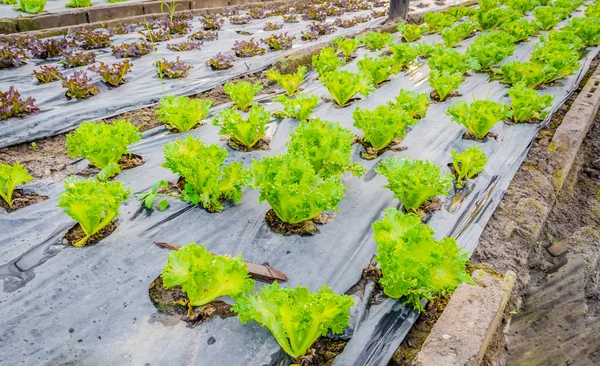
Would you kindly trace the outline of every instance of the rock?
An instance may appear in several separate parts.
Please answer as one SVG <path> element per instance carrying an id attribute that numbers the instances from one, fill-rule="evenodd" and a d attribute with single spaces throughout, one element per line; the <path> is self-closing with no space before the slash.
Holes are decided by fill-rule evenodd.
<path id="1" fill-rule="evenodd" d="M 556 257 L 557 257 L 564 253 L 568 251 L 567 242 L 566 240 L 562 240 L 554 242 L 550 247 L 546 248 L 550 254 Z"/>

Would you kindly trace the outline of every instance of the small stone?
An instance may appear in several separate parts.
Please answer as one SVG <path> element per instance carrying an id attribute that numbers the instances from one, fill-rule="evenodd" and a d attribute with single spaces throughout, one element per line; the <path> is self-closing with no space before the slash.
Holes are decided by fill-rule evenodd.
<path id="1" fill-rule="evenodd" d="M 549 248 L 548 246 L 548 252 L 552 255 L 556 257 L 557 257 L 564 253 L 568 251 L 567 242 L 566 240 L 555 241 Z"/>
<path id="2" fill-rule="evenodd" d="M 442 337 L 443 339 L 448 340 L 452 338 L 452 336 L 448 334 L 444 334 Z"/>
<path id="3" fill-rule="evenodd" d="M 70 334 L 74 333 L 75 330 L 72 328 L 70 328 L 69 331 L 69 333 L 72 333 Z"/>
<path id="4" fill-rule="evenodd" d="M 207 341 L 208 345 L 212 345 L 213 344 L 217 341 L 215 339 L 212 335 Z"/>

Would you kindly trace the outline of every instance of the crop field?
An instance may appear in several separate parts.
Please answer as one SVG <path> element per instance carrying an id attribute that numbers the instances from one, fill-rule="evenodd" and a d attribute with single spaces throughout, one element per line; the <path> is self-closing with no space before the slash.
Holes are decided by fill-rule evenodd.
<path id="1" fill-rule="evenodd" d="M 135 25 L 104 28 L 73 27 L 66 35 L 40 39 L 23 36 L 7 37 L 0 45 L 0 274 L 3 284 L 0 302 L 0 355 L 15 364 L 386 365 L 427 304 L 448 296 L 462 283 L 474 283 L 468 263 L 482 233 L 537 136 L 578 87 L 600 49 L 600 2 L 553 0 L 480 0 L 476 6 L 445 6 L 443 11 L 425 11 L 422 24 L 402 22 L 389 33 L 388 2 L 357 0 L 314 1 L 233 8 L 193 17 L 166 4 L 167 13 Z M 49 142 L 59 146 L 49 155 L 42 153 Z"/>

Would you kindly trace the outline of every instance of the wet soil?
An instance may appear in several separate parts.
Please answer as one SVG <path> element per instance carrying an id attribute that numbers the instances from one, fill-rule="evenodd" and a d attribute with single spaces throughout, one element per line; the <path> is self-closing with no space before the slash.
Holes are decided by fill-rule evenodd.
<path id="1" fill-rule="evenodd" d="M 119 223 L 117 220 L 114 220 L 106 226 L 101 230 L 95 234 L 90 237 L 87 241 L 84 246 L 88 246 L 95 245 L 103 239 L 111 234 L 118 227 Z M 78 222 L 66 233 L 63 242 L 64 245 L 76 247 L 75 243 L 85 237 L 86 235 Z"/>
<path id="2" fill-rule="evenodd" d="M 47 200 L 49 198 L 46 196 L 42 196 L 36 193 L 26 193 L 21 189 L 14 189 L 12 197 L 12 208 L 9 208 L 8 203 L 1 199 L 0 200 L 0 208 L 4 210 L 9 213 L 13 212 L 25 207 Z"/>
<path id="3" fill-rule="evenodd" d="M 319 232 L 318 228 L 312 220 L 308 220 L 298 224 L 292 224 L 283 222 L 272 209 L 267 212 L 265 216 L 265 220 L 268 226 L 273 232 L 287 236 L 292 235 L 312 236 Z"/>
<path id="4" fill-rule="evenodd" d="M 215 317 L 226 318 L 237 316 L 235 312 L 230 311 L 231 305 L 219 300 L 215 300 L 205 305 L 196 307 L 188 307 L 189 300 L 186 294 L 182 290 L 180 286 L 176 286 L 171 288 L 164 288 L 162 279 L 159 275 L 149 286 L 149 295 L 152 302 L 158 311 L 170 315 L 175 315 L 194 326 L 203 322 L 208 321 Z"/>
<path id="5" fill-rule="evenodd" d="M 343 351 L 348 341 L 346 340 L 333 340 L 326 337 L 320 337 L 309 349 L 306 355 L 299 358 L 295 361 L 302 366 L 328 366 L 332 365 L 335 358 L 338 355 Z"/>

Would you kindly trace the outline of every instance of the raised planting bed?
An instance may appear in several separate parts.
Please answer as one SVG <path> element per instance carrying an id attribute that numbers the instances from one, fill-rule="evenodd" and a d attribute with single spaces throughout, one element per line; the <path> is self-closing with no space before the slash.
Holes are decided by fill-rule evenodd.
<path id="1" fill-rule="evenodd" d="M 422 308 L 424 296 L 447 293 L 467 278 L 463 265 L 538 131 L 577 86 L 599 48 L 578 43 L 568 29 L 514 44 L 514 52 L 477 53 L 465 61 L 461 55 L 487 31 L 460 42 L 455 51 L 413 44 L 400 44 L 400 34 L 365 33 L 345 64 L 336 49 L 321 51 L 299 87 L 305 97 L 273 98 L 248 85 L 241 94 L 224 87 L 237 106 L 218 104 L 186 133 L 160 127 L 145 133 L 141 141 L 131 145 L 127 152 L 141 156 L 145 164 L 118 173 L 110 182 L 124 195 L 120 182 L 134 193 L 120 204 L 119 227 L 95 245 L 57 250 L 57 245 L 75 223 L 60 209 L 73 204 L 63 193 L 65 182 L 36 182 L 37 193 L 50 197 L 46 201 L 12 212 L 0 223 L 2 256 L 15 259 L 0 269 L 5 276 L 4 310 L 0 315 L 19 341 L 2 350 L 9 358 L 40 357 L 46 363 L 64 362 L 64 354 L 74 354 L 66 361 L 120 363 L 124 359 L 135 363 L 264 364 L 292 363 L 325 364 L 338 352 L 333 364 L 386 364 Z M 321 288 L 321 298 L 332 298 L 326 309 L 338 315 L 322 329 L 321 336 L 330 328 L 340 336 L 321 337 L 310 349 L 309 343 L 286 345 L 284 338 L 299 335 L 289 329 L 274 336 L 262 325 L 277 325 L 254 313 L 257 301 L 283 299 L 288 292 L 275 285 L 249 284 L 240 255 L 244 261 L 267 264 L 288 276 L 283 288 L 306 286 L 311 293 L 299 297 L 289 312 L 308 311 L 307 303 Z M 545 70 L 535 96 L 552 95 L 554 100 L 532 109 L 540 123 L 505 123 L 519 108 L 505 86 L 485 72 L 478 72 L 473 58 L 494 57 L 491 67 L 513 60 L 530 60 L 532 70 L 541 63 L 556 61 L 557 56 L 542 58 L 555 49 L 574 60 L 565 70 Z M 202 317 L 222 304 L 207 308 L 187 274 L 178 277 L 177 264 L 196 256 L 209 262 L 224 261 L 223 269 L 234 264 L 237 287 L 219 300 L 232 305 L 239 318 L 217 310 L 221 315 L 190 328 L 181 315 Z M 157 309 L 148 295 L 160 274 L 170 287 L 181 286 L 188 299 L 177 293 L 171 298 L 185 313 L 169 314 Z M 449 89 L 462 94 L 437 103 L 430 102 L 431 67 L 443 77 L 459 73 L 459 84 Z M 291 225 L 313 221 L 319 232 L 277 234 L 264 222 L 271 209 L 280 220 Z M 416 271 L 416 281 L 427 280 L 426 272 L 448 273 L 425 286 L 404 291 L 394 279 L 395 273 Z M 203 243 L 215 256 L 197 248 L 190 256 L 156 247 L 154 241 L 178 244 Z M 463 20 L 473 10 L 459 9 L 442 15 L 453 21 L 424 17 L 431 27 Z M 365 150 L 358 140 L 369 141 L 374 150 L 394 147 L 368 161 L 360 156 Z M 63 353 L 37 354 L 20 340 L 28 339 Z M 432 32 L 416 42 L 441 43 L 441 35 Z M 484 151 L 485 159 L 474 148 L 475 165 L 463 154 L 474 145 Z M 261 299 L 239 293 L 262 287 Z M 261 138 L 268 142 L 269 150 L 251 149 Z M 249 149 L 234 149 L 228 146 L 233 137 Z M 505 67 L 503 78 L 519 78 L 523 73 L 509 73 Z M 68 194 L 76 190 L 74 181 L 67 180 Z M 472 14 L 475 21 L 483 17 L 489 9 Z M 410 228 L 412 236 L 389 227 Z M 244 102 L 251 89 L 254 107 Z M 386 134 L 385 127 L 393 123 L 397 128 Z M 394 63 L 386 65 L 385 57 L 393 57 Z M 576 18 L 584 13 L 568 9 Z M 479 28 L 495 28 L 488 25 L 479 21 Z M 556 25 L 557 29 L 570 23 L 566 20 Z M 453 163 L 455 176 L 446 165 Z M 28 265 L 14 268 L 20 260 Z M 307 112 L 305 102 L 315 108 Z"/>

